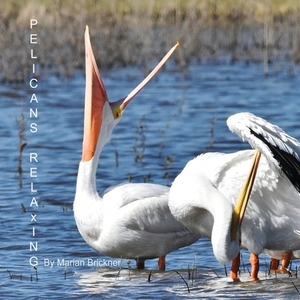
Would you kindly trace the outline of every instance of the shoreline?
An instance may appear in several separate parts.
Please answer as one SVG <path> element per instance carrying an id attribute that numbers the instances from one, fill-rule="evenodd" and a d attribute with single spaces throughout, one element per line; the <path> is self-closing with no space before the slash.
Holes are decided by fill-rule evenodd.
<path id="1" fill-rule="evenodd" d="M 34 18 L 39 19 L 39 38 L 44 42 L 39 44 L 36 50 L 39 54 L 39 62 L 36 66 L 36 76 L 46 77 L 53 74 L 67 78 L 73 76 L 76 71 L 84 70 L 84 50 L 83 35 L 86 24 L 90 26 L 91 39 L 97 52 L 95 54 L 100 70 L 107 70 L 118 67 L 135 66 L 143 68 L 145 74 L 151 69 L 150 64 L 159 60 L 172 45 L 179 40 L 180 46 L 172 59 L 179 69 L 184 71 L 192 61 L 217 59 L 224 54 L 229 55 L 231 62 L 242 60 L 253 62 L 263 62 L 265 66 L 265 73 L 268 73 L 268 65 L 283 57 L 293 65 L 300 63 L 300 2 L 293 0 L 280 1 L 274 0 L 254 1 L 231 0 L 219 1 L 213 0 L 199 1 L 187 0 L 162 2 L 155 0 L 144 2 L 133 0 L 123 0 L 116 2 L 103 0 L 98 2 L 86 0 L 75 3 L 69 0 L 56 2 L 44 0 L 38 2 L 25 0 L 21 3 L 17 1 L 3 0 L 3 9 L 0 13 L 0 24 L 3 34 L 0 44 L 1 57 L 0 66 L 0 81 L 6 83 L 25 82 L 29 77 L 33 67 L 27 59 L 30 52 L 29 44 L 26 38 L 30 32 L 27 19 Z"/>

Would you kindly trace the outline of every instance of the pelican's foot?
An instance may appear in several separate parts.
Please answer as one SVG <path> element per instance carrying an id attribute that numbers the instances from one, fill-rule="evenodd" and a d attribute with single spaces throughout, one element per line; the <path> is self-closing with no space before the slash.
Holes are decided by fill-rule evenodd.
<path id="1" fill-rule="evenodd" d="M 258 284 L 256 283 L 261 283 L 261 280 L 258 278 L 251 278 L 252 283 Z"/>
<path id="2" fill-rule="evenodd" d="M 283 268 L 285 269 L 280 268 L 275 270 L 270 270 L 270 273 L 276 274 L 274 273 L 279 274 L 285 274 L 289 273 L 290 274 L 291 273 L 290 270 Z"/>
<path id="3" fill-rule="evenodd" d="M 289 269 L 285 268 L 281 268 L 277 270 L 276 271 L 277 275 L 278 273 L 281 274 L 290 274 L 288 275 L 292 276 L 292 271 Z"/>
<path id="4" fill-rule="evenodd" d="M 240 282 L 240 278 L 236 275 L 238 274 L 234 274 L 233 272 L 230 272 L 230 276 L 233 281 L 236 282 Z"/>

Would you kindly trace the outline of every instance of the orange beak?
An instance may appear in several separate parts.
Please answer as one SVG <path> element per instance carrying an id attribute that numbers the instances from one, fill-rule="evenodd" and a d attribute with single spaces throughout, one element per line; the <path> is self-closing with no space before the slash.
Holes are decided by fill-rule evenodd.
<path id="1" fill-rule="evenodd" d="M 108 99 L 105 87 L 99 72 L 93 52 L 91 45 L 88 26 L 87 25 L 84 37 L 85 39 L 85 52 L 86 74 L 85 102 L 84 125 L 84 133 L 83 146 L 82 161 L 89 161 L 94 155 L 95 150 L 97 145 L 98 137 L 102 121 L 102 113 L 104 104 Z"/>
<path id="2" fill-rule="evenodd" d="M 85 35 L 84 34 L 85 42 L 86 75 L 85 103 L 84 126 L 82 161 L 89 161 L 94 156 L 101 127 L 104 103 L 108 101 L 108 98 L 105 87 L 99 72 L 91 45 L 88 26 L 86 26 Z M 127 105 L 143 88 L 155 75 L 161 68 L 179 45 L 178 41 L 177 43 L 165 56 L 147 77 L 126 97 L 116 102 L 111 105 L 113 110 L 112 112 L 115 118 L 119 118 Z"/>
<path id="3" fill-rule="evenodd" d="M 253 160 L 250 171 L 242 189 L 240 193 L 240 195 L 235 207 L 232 215 L 231 234 L 231 239 L 232 241 L 236 239 L 236 235 L 237 231 L 241 227 L 244 216 L 246 209 L 251 193 L 256 175 L 259 164 L 261 153 L 257 150 L 256 150 L 254 155 Z"/>

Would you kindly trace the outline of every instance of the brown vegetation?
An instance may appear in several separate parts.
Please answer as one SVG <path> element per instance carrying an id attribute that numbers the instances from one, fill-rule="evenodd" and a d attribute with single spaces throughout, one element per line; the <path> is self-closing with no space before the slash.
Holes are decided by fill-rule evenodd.
<path id="1" fill-rule="evenodd" d="M 30 18 L 36 18 L 39 23 L 35 31 L 38 35 L 37 54 L 40 74 L 44 76 L 50 73 L 67 76 L 72 76 L 75 70 L 84 68 L 84 50 L 83 35 L 86 24 L 90 26 L 91 37 L 100 69 L 118 66 L 136 65 L 148 68 L 147 63 L 159 59 L 176 41 L 180 41 L 181 46 L 172 57 L 180 68 L 185 68 L 194 59 L 214 59 L 228 53 L 233 61 L 242 59 L 252 61 L 264 61 L 266 73 L 270 62 L 284 58 L 294 64 L 300 61 L 300 1 L 294 0 L 153 0 L 142 1 L 138 0 L 39 0 L 1 0 L 0 9 L 0 68 L 1 78 L 3 82 L 24 81 L 31 73 L 32 61 L 30 60 L 29 23 Z"/>

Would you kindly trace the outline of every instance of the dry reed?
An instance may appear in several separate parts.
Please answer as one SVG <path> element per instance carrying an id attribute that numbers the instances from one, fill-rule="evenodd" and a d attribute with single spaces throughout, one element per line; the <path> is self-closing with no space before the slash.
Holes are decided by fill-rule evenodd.
<path id="1" fill-rule="evenodd" d="M 237 60 L 258 61 L 264 62 L 266 75 L 270 72 L 269 68 L 270 64 L 284 58 L 293 66 L 300 61 L 300 2 L 296 0 L 221 0 L 171 0 L 167 1 L 153 0 L 144 1 L 136 0 L 63 0 L 52 1 L 48 0 L 2 0 L 0 6 L 0 29 L 2 33 L 0 39 L 0 68 L 2 82 L 24 81 L 30 75 L 31 69 L 29 35 L 29 18 L 36 18 L 39 22 L 37 29 L 38 38 L 37 53 L 39 64 L 40 76 L 52 74 L 72 76 L 76 70 L 84 69 L 84 54 L 83 33 L 86 24 L 90 25 L 91 37 L 100 69 L 131 65 L 136 65 L 148 69 L 147 64 L 153 60 L 157 60 L 179 39 L 181 46 L 173 57 L 176 64 L 184 70 L 193 59 L 215 59 L 228 53 L 232 62 Z"/>
<path id="2" fill-rule="evenodd" d="M 17 172 L 19 176 L 19 187 L 22 187 L 22 178 L 23 170 L 22 165 L 23 155 L 23 151 L 27 144 L 26 140 L 25 139 L 25 131 L 26 123 L 24 113 L 22 112 L 19 119 L 18 118 L 17 123 L 19 127 L 18 135 L 19 137 L 19 150 L 18 163 Z"/>

